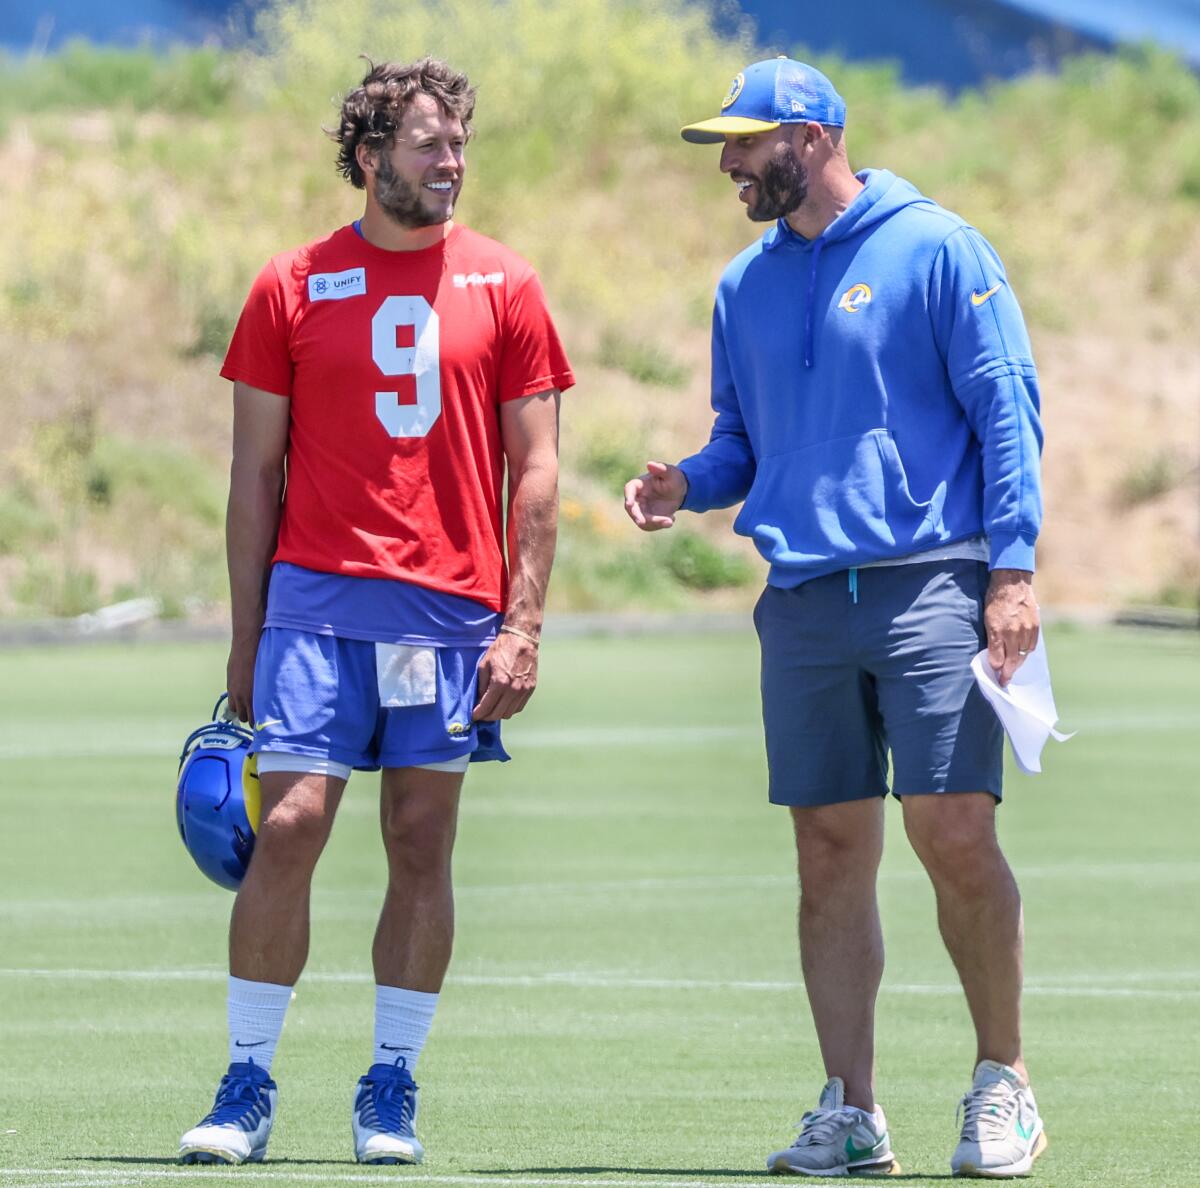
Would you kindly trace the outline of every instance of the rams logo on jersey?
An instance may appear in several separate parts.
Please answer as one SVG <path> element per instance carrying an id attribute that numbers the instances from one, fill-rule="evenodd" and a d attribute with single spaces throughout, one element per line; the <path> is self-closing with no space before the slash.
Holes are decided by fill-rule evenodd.
<path id="1" fill-rule="evenodd" d="M 838 308 L 851 313 L 857 312 L 872 301 L 872 291 L 866 283 L 857 283 L 843 293 L 838 303 Z"/>
<path id="2" fill-rule="evenodd" d="M 744 74 L 739 72 L 732 81 L 729 91 L 721 103 L 721 109 L 725 110 L 735 102 L 743 89 L 745 81 Z"/>

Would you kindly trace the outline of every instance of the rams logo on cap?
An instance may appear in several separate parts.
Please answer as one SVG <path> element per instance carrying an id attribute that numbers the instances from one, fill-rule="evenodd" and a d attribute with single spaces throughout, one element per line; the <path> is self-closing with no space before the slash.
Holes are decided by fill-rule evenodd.
<path id="1" fill-rule="evenodd" d="M 857 283 L 849 288 L 841 297 L 838 303 L 838 308 L 851 313 L 858 312 L 861 307 L 872 302 L 872 291 L 866 283 Z"/>
<path id="2" fill-rule="evenodd" d="M 721 109 L 725 110 L 735 102 L 743 89 L 745 82 L 744 74 L 739 72 L 732 81 L 729 91 L 721 103 Z"/>

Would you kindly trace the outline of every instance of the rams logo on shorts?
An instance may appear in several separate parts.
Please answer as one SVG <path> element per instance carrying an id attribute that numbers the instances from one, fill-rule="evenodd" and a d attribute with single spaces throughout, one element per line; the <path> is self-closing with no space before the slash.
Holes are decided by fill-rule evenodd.
<path id="1" fill-rule="evenodd" d="M 452 737 L 461 737 L 469 734 L 470 730 L 469 725 L 463 723 L 453 722 L 447 728 L 447 733 Z"/>
<path id="2" fill-rule="evenodd" d="M 721 109 L 725 110 L 735 102 L 743 89 L 745 81 L 743 73 L 739 72 L 732 81 L 729 91 L 721 103 Z"/>
<path id="3" fill-rule="evenodd" d="M 838 308 L 851 313 L 857 312 L 864 306 L 872 301 L 872 292 L 869 286 L 864 283 L 857 283 L 849 288 L 841 297 L 838 303 Z"/>

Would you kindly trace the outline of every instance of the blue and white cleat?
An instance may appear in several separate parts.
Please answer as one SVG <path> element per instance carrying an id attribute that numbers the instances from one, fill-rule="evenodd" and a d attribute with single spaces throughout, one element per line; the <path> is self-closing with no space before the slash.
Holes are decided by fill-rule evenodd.
<path id="1" fill-rule="evenodd" d="M 277 1086 L 265 1070 L 250 1061 L 231 1063 L 218 1088 L 212 1111 L 181 1138 L 178 1159 L 184 1164 L 237 1164 L 263 1161 L 273 1122 L 277 1097 Z"/>
<path id="2" fill-rule="evenodd" d="M 421 1164 L 424 1152 L 422 1145 L 413 1133 L 418 1104 L 418 1088 L 409 1074 L 402 1057 L 393 1064 L 377 1063 L 359 1080 L 353 1105 L 352 1128 L 357 1162 L 367 1164 Z"/>

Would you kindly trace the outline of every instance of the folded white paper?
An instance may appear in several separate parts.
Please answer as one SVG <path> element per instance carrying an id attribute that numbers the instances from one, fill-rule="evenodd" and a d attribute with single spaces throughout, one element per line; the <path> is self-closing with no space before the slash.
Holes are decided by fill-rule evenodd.
<path id="1" fill-rule="evenodd" d="M 1001 686 L 984 650 L 973 659 L 971 668 L 981 692 L 995 710 L 1008 737 L 1018 765 L 1027 774 L 1039 773 L 1041 769 L 1040 755 L 1048 737 L 1064 742 L 1074 736 L 1055 730 L 1058 716 L 1053 697 L 1043 633 L 1039 633 L 1038 643 L 1017 670 L 1006 688 Z"/>

